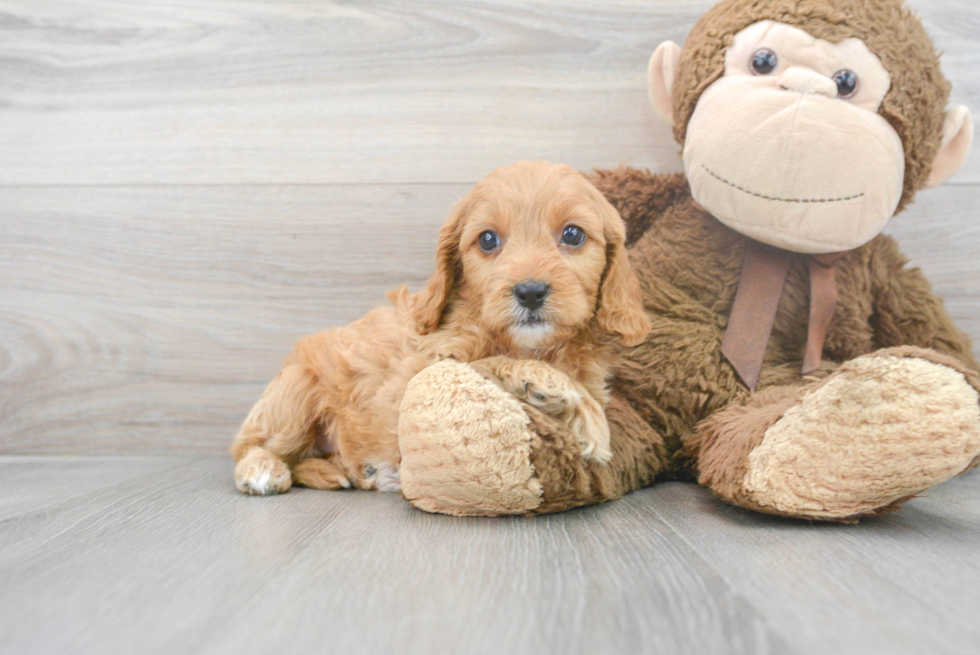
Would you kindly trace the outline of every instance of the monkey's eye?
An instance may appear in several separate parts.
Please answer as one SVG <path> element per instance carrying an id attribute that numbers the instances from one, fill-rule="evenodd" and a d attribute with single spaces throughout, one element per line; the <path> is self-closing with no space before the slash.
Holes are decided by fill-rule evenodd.
<path id="1" fill-rule="evenodd" d="M 499 236 L 493 231 L 488 230 L 481 233 L 478 238 L 478 243 L 481 250 L 486 253 L 490 253 L 499 247 L 500 243 Z"/>
<path id="2" fill-rule="evenodd" d="M 767 75 L 775 70 L 778 64 L 778 58 L 775 52 L 767 48 L 763 48 L 755 52 L 752 57 L 751 63 L 751 67 L 754 73 L 760 75 Z"/>
<path id="3" fill-rule="evenodd" d="M 851 97 L 855 94 L 858 86 L 858 77 L 853 71 L 846 69 L 842 69 L 834 74 L 832 79 L 836 83 L 838 91 L 838 97 L 844 99 Z"/>
<path id="4" fill-rule="evenodd" d="M 575 247 L 581 246 L 586 241 L 586 234 L 582 229 L 574 225 L 570 225 L 565 227 L 562 234 L 562 243 Z"/>

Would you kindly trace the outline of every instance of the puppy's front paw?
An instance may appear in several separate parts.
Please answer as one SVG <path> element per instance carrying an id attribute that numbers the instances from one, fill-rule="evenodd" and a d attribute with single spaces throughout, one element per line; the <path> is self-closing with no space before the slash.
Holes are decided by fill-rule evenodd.
<path id="1" fill-rule="evenodd" d="M 584 459 L 602 464 L 608 463 L 612 457 L 610 438 L 610 430 L 603 407 L 590 396 L 585 396 L 579 404 L 574 408 L 569 424 L 570 428 L 583 445 L 582 454 Z"/>
<path id="2" fill-rule="evenodd" d="M 571 430 L 582 444 L 582 454 L 585 459 L 603 464 L 608 462 L 612 457 L 610 446 L 610 430 L 602 406 L 583 389 L 579 388 L 567 375 L 549 365 L 529 360 L 521 372 L 522 385 L 518 397 L 549 415 L 565 419 Z"/>
<path id="3" fill-rule="evenodd" d="M 565 417 L 571 410 L 582 402 L 582 395 L 575 387 L 574 383 L 563 373 L 544 363 L 529 360 L 521 369 L 518 376 L 517 387 L 514 392 L 517 397 L 534 406 L 546 414 L 559 418 Z"/>
<path id="4" fill-rule="evenodd" d="M 292 483 L 290 471 L 284 462 L 265 449 L 258 447 L 254 447 L 236 464 L 234 476 L 236 487 L 239 491 L 252 495 L 271 495 L 288 491 Z"/>
<path id="5" fill-rule="evenodd" d="M 519 399 L 535 407 L 546 414 L 564 421 L 582 444 L 582 454 L 585 459 L 606 464 L 612 457 L 610 446 L 610 431 L 603 407 L 584 387 L 556 368 L 539 360 L 514 360 L 503 357 L 491 357 L 471 363 L 472 367 L 485 377 L 492 380 Z"/>

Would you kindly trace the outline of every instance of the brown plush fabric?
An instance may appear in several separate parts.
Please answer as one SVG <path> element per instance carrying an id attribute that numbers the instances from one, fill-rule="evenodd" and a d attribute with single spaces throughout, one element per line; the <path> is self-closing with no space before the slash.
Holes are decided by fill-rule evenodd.
<path id="1" fill-rule="evenodd" d="M 909 267 L 891 236 L 881 235 L 842 258 L 837 267 L 839 299 L 824 347 L 824 364 L 806 378 L 800 373 L 807 332 L 809 285 L 806 256 L 800 255 L 792 262 L 767 350 L 757 394 L 750 395 L 719 351 L 737 287 L 747 239 L 718 222 L 693 202 L 684 175 L 653 175 L 632 169 L 595 171 L 591 179 L 621 212 L 631 235 L 643 231 L 629 246 L 632 263 L 639 276 L 645 304 L 654 326 L 643 345 L 624 350 L 612 386 L 661 437 L 668 449 L 669 464 L 662 475 L 682 476 L 690 471 L 727 501 L 761 511 L 818 518 L 760 507 L 739 487 L 745 471 L 743 459 L 769 428 L 806 390 L 831 374 L 842 363 L 883 348 L 902 346 L 931 350 L 934 361 L 950 363 L 975 387 L 977 366 L 967 337 L 956 328 L 920 270 Z M 673 202 L 666 204 L 644 199 L 644 187 Z"/>
<path id="2" fill-rule="evenodd" d="M 891 74 L 892 85 L 878 112 L 891 124 L 903 141 L 906 157 L 905 185 L 899 211 L 909 203 L 917 190 L 923 187 L 940 144 L 950 86 L 940 71 L 938 54 L 917 17 L 898 0 L 723 0 L 703 15 L 688 36 L 681 56 L 674 94 L 675 135 L 679 143 L 684 142 L 688 122 L 701 93 L 723 74 L 725 51 L 736 33 L 757 22 L 772 20 L 803 29 L 814 37 L 837 43 L 851 37 L 861 38 Z"/>
<path id="3" fill-rule="evenodd" d="M 674 376 L 692 388 L 699 399 L 684 409 L 696 409 L 720 393 L 727 397 L 722 406 L 744 391 L 715 347 L 721 342 L 736 291 L 747 239 L 721 224 L 693 202 L 684 175 L 654 175 L 627 168 L 594 172 L 591 179 L 620 211 L 630 228 L 634 222 L 646 226 L 645 232 L 630 245 L 630 260 L 639 277 L 645 305 L 656 325 L 643 345 L 627 350 L 624 376 L 629 388 L 633 389 L 632 371 L 647 378 L 646 372 L 666 365 L 668 378 L 676 367 L 684 372 Z M 828 362 L 842 362 L 881 348 L 905 345 L 931 348 L 955 358 L 971 369 L 976 369 L 968 338 L 954 326 L 944 307 L 919 269 L 910 267 L 891 236 L 881 235 L 843 257 L 837 265 L 839 299 L 823 352 Z M 792 262 L 766 354 L 760 389 L 767 385 L 772 367 L 802 361 L 807 331 L 809 290 L 806 255 L 798 255 Z M 645 178 L 652 188 L 666 190 L 675 203 L 664 209 L 621 202 L 625 190 L 637 188 Z M 664 349 L 665 362 L 651 355 L 655 349 Z M 677 358 L 692 356 L 695 361 L 681 364 Z M 644 389 L 650 383 L 636 380 Z"/>
<path id="4" fill-rule="evenodd" d="M 881 350 L 843 364 L 830 377 L 800 385 L 771 388 L 754 395 L 746 402 L 728 407 L 702 423 L 688 445 L 697 458 L 700 480 L 726 501 L 766 513 L 832 520 L 848 520 L 893 509 L 915 494 L 966 470 L 970 458 L 980 452 L 980 396 L 974 384 L 977 376 L 951 358 L 926 349 L 907 347 Z"/>
<path id="5" fill-rule="evenodd" d="M 531 461 L 543 491 L 543 501 L 532 513 L 549 513 L 618 498 L 628 492 L 649 485 L 666 466 L 666 449 L 660 436 L 645 423 L 623 400 L 613 397 L 606 410 L 611 430 L 615 437 L 612 441 L 613 458 L 608 465 L 586 463 L 578 453 L 579 448 L 572 435 L 553 419 L 542 414 L 530 406 L 525 406 L 538 436 L 532 442 Z"/>
<path id="6" fill-rule="evenodd" d="M 594 172 L 592 180 L 626 220 L 631 263 L 639 275 L 644 304 L 654 326 L 644 344 L 623 351 L 612 388 L 663 441 L 669 460 L 661 475 L 681 476 L 692 471 L 725 500 L 754 509 L 790 515 L 841 520 L 849 517 L 763 507 L 744 488 L 749 453 L 763 441 L 767 429 L 798 404 L 808 391 L 821 387 L 840 365 L 880 349 L 907 347 L 930 350 L 927 359 L 955 369 L 976 389 L 976 365 L 968 339 L 954 325 L 919 269 L 911 268 L 891 237 L 882 235 L 843 256 L 837 264 L 838 303 L 823 348 L 823 365 L 805 378 L 800 373 L 806 343 L 810 288 L 806 257 L 800 254 L 792 261 L 763 363 L 757 394 L 750 395 L 720 351 L 739 280 L 747 239 L 719 222 L 694 203 L 684 175 L 654 175 L 627 168 Z M 861 38 L 891 74 L 892 86 L 878 110 L 902 138 L 907 161 L 900 211 L 925 184 L 941 140 L 949 85 L 940 71 L 937 53 L 919 20 L 898 0 L 721 0 L 698 21 L 685 43 L 673 89 L 676 138 L 683 145 L 688 122 L 702 92 L 723 74 L 725 51 L 735 34 L 758 21 L 772 20 L 803 29 L 812 35 L 835 43 L 853 37 Z M 890 502 L 857 514 L 873 514 L 902 501 Z M 660 467 L 659 457 L 652 460 L 651 469 Z M 911 356 L 886 349 L 887 355 Z"/>
<path id="7" fill-rule="evenodd" d="M 701 423 L 697 430 L 685 444 L 685 454 L 697 463 L 698 481 L 707 486 L 719 497 L 728 502 L 767 513 L 775 512 L 757 503 L 745 489 L 743 481 L 749 469 L 749 454 L 763 442 L 766 431 L 803 397 L 805 386 L 774 387 L 749 396 L 744 403 L 736 403 L 716 413 Z"/>

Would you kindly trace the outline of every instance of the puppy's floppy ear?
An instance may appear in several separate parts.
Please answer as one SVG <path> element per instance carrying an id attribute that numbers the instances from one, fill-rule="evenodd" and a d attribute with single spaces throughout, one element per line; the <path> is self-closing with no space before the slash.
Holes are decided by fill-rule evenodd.
<path id="1" fill-rule="evenodd" d="M 625 226 L 617 210 L 595 189 L 596 207 L 603 224 L 607 255 L 606 267 L 600 291 L 596 320 L 601 329 L 619 335 L 627 346 L 634 346 L 642 343 L 652 327 L 643 307 L 639 282 L 629 263 L 628 254 L 625 247 Z"/>
<path id="2" fill-rule="evenodd" d="M 470 203 L 468 197 L 460 201 L 452 211 L 440 230 L 436 254 L 436 268 L 424 288 L 415 296 L 413 310 L 417 331 L 421 334 L 428 334 L 438 329 L 447 303 L 453 290 L 457 274 L 460 238 L 465 216 L 468 212 Z"/>

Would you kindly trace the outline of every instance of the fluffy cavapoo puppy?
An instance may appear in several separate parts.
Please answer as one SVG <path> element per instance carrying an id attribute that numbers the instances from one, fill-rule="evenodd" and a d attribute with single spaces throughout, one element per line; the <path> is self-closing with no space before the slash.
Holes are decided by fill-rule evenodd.
<path id="1" fill-rule="evenodd" d="M 408 381 L 424 367 L 447 357 L 469 364 L 519 398 L 564 421 L 581 440 L 583 456 L 602 463 L 610 459 L 609 430 L 603 409 L 608 399 L 606 381 L 612 357 L 607 335 L 612 333 L 628 346 L 641 342 L 651 328 L 639 299 L 639 288 L 624 247 L 624 226 L 618 213 L 582 175 L 567 166 L 522 162 L 495 170 L 458 203 L 439 232 L 436 270 L 421 293 L 410 294 L 404 286 L 388 294 L 392 305 L 376 309 L 351 325 L 304 337 L 244 421 L 231 450 L 236 464 L 235 481 L 240 492 L 262 495 L 284 492 L 294 483 L 321 489 L 357 488 L 399 491 L 398 409 Z"/>

